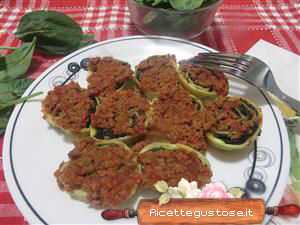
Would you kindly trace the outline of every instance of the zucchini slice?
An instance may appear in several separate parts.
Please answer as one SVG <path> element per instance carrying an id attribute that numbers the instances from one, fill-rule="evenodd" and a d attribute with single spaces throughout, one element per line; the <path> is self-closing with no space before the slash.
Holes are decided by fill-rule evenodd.
<path id="1" fill-rule="evenodd" d="M 108 96 L 112 93 L 116 91 L 125 89 L 130 87 L 134 87 L 136 84 L 134 80 L 134 73 L 129 63 L 110 57 L 97 57 L 89 59 L 88 69 L 89 73 L 87 79 L 88 84 L 88 88 L 90 96 L 95 97 L 102 98 Z"/>
<path id="2" fill-rule="evenodd" d="M 136 67 L 135 76 L 137 80 L 142 91 L 148 99 L 152 100 L 161 97 L 165 97 L 172 96 L 177 89 L 180 84 L 177 77 L 177 66 L 176 59 L 174 55 L 156 55 L 148 58 L 139 63 Z"/>
<path id="3" fill-rule="evenodd" d="M 148 116 L 148 112 L 150 109 L 150 103 L 141 94 L 134 90 L 120 90 L 120 91 L 113 93 L 109 96 L 102 99 L 101 104 L 97 106 L 96 111 L 91 117 L 91 121 L 90 136 L 97 139 L 116 139 L 128 141 L 132 139 L 135 139 L 142 135 L 146 132 L 149 123 Z"/>
<path id="4" fill-rule="evenodd" d="M 94 109 L 96 103 L 90 98 L 87 90 L 80 87 L 78 83 L 71 82 L 68 84 L 63 86 L 59 86 L 55 87 L 53 91 L 49 91 L 46 97 L 42 103 L 42 110 L 44 119 L 51 125 L 60 129 L 69 134 L 76 136 L 86 136 L 89 134 L 90 114 Z"/>
<path id="5" fill-rule="evenodd" d="M 153 188 L 153 185 L 158 181 L 163 180 L 167 182 L 170 186 L 176 186 L 180 179 L 184 178 L 190 181 L 196 181 L 201 186 L 209 182 L 212 175 L 209 163 L 205 156 L 196 150 L 188 146 L 181 144 L 172 144 L 165 142 L 156 142 L 145 146 L 141 150 L 138 155 L 138 162 L 141 166 L 141 171 L 143 176 L 143 180 L 142 185 L 146 188 Z"/>
<path id="6" fill-rule="evenodd" d="M 165 98 L 160 98 L 153 102 L 153 113 L 151 126 L 150 131 L 151 132 L 161 136 L 168 140 L 172 143 L 179 143 L 183 144 L 188 145 L 200 151 L 205 151 L 208 146 L 207 141 L 205 135 L 205 131 L 209 130 L 212 123 L 210 121 L 209 116 L 205 109 L 202 102 L 199 98 L 189 95 L 191 94 L 181 87 L 172 97 L 164 99 Z"/>
<path id="7" fill-rule="evenodd" d="M 222 72 L 210 70 L 202 66 L 186 63 L 181 63 L 179 66 L 179 71 L 178 73 L 179 79 L 184 88 L 194 95 L 198 97 L 211 98 L 215 98 L 218 96 L 227 96 L 229 88 L 228 81 L 226 77 Z"/>
<path id="8" fill-rule="evenodd" d="M 104 207 L 109 207 L 118 206 L 126 201 L 134 195 L 138 188 L 141 178 L 141 171 L 140 167 L 137 163 L 136 157 L 127 145 L 121 142 L 115 140 L 111 141 L 95 141 L 91 139 L 83 139 L 75 144 L 75 149 L 69 153 L 69 161 L 63 162 L 55 173 L 56 178 L 60 188 L 70 194 L 71 197 L 77 200 L 86 202 L 95 208 Z"/>
<path id="9" fill-rule="evenodd" d="M 209 143 L 213 146 L 219 149 L 229 151 L 239 150 L 244 149 L 256 140 L 257 137 L 260 133 L 262 125 L 262 112 L 260 108 L 248 99 L 240 97 L 227 96 L 227 97 L 218 99 L 216 102 L 208 103 L 207 108 L 215 115 L 216 121 L 214 125 L 210 131 L 206 135 Z"/>

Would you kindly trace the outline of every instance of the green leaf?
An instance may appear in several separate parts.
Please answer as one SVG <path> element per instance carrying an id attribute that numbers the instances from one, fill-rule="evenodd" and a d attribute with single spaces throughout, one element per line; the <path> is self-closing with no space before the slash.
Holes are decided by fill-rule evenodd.
<path id="1" fill-rule="evenodd" d="M 10 115 L 12 111 L 13 107 L 11 107 L 4 110 L 1 110 L 0 113 L 0 136 L 4 134 L 7 124 L 9 120 Z"/>
<path id="2" fill-rule="evenodd" d="M 191 10 L 199 8 L 203 3 L 203 0 L 169 0 L 170 3 L 174 9 L 179 10 Z"/>
<path id="3" fill-rule="evenodd" d="M 0 93 L 0 104 L 3 103 L 3 104 L 11 101 L 16 99 L 17 98 L 13 93 L 9 92 L 2 92 L 4 93 Z"/>
<path id="4" fill-rule="evenodd" d="M 5 93 L 11 93 L 11 94 L 16 96 L 17 97 L 21 97 L 22 95 L 28 87 L 33 81 L 31 79 L 23 78 L 25 79 L 9 80 L 11 81 L 0 82 L 0 96 Z M 1 102 L 1 97 L 0 100 Z"/>
<path id="5" fill-rule="evenodd" d="M 12 82 L 13 90 L 14 94 L 19 97 L 21 97 L 25 91 L 31 84 L 34 81 L 30 79 L 19 79 Z"/>
<path id="6" fill-rule="evenodd" d="M 78 49 L 81 45 L 81 41 L 92 37 L 83 34 L 81 27 L 71 18 L 63 13 L 55 11 L 46 11 L 43 10 L 31 12 L 23 16 L 17 28 L 15 35 L 20 39 L 24 41 L 31 41 L 35 36 L 37 39 L 37 48 L 42 51 L 48 54 L 53 55 L 64 55 Z"/>
<path id="7" fill-rule="evenodd" d="M 170 3 L 169 5 L 169 0 L 136 0 L 136 2 L 138 2 L 140 4 L 150 6 L 161 8 L 171 8 Z"/>
<path id="8" fill-rule="evenodd" d="M 155 6 L 159 4 L 165 0 L 154 0 L 152 4 L 152 6 Z"/>
<path id="9" fill-rule="evenodd" d="M 0 46 L 0 50 L 16 50 L 17 48 L 18 47 L 4 46 Z"/>
<path id="10" fill-rule="evenodd" d="M 34 97 L 42 94 L 44 92 L 39 92 L 32 94 L 33 95 L 23 97 L 18 99 L 11 100 L 7 102 L 4 103 L 0 102 L 0 111 L 5 109 L 7 108 L 15 105 L 26 101 Z"/>
<path id="11" fill-rule="evenodd" d="M 12 53 L 5 56 L 1 56 L 0 59 L 0 81 L 3 81 L 12 80 L 22 76 L 26 73 L 31 63 L 36 41 L 35 39 L 30 43 L 26 43 L 22 44 L 22 46 L 17 49 Z"/>
<path id="12" fill-rule="evenodd" d="M 38 92 L 31 95 L 20 98 L 16 98 L 16 96 L 11 93 L 7 92 L 5 93 L 0 94 L 0 135 L 4 135 L 3 134 L 5 131 L 9 118 L 14 107 L 14 105 L 21 103 L 30 99 L 34 97 L 42 94 L 42 92 Z"/>

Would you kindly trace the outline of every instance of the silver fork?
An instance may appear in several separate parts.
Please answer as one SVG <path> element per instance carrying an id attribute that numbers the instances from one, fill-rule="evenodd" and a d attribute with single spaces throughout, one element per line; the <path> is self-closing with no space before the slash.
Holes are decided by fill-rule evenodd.
<path id="1" fill-rule="evenodd" d="M 195 64 L 200 64 L 205 66 L 208 68 L 214 69 L 236 76 L 242 77 L 255 85 L 261 89 L 266 90 L 270 92 L 281 100 L 285 102 L 296 111 L 299 116 L 300 114 L 300 101 L 297 100 L 289 96 L 280 90 L 274 78 L 273 74 L 268 65 L 259 59 L 255 57 L 247 55 L 236 54 L 216 53 L 200 53 L 200 54 L 186 61 Z"/>

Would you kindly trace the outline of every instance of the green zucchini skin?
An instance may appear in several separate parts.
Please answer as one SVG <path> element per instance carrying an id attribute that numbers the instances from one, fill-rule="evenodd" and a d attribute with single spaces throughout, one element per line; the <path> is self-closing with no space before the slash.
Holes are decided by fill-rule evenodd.
<path id="1" fill-rule="evenodd" d="M 178 78 L 183 87 L 193 95 L 200 98 L 211 98 L 209 99 L 217 98 L 220 94 L 216 91 L 211 88 L 213 87 L 204 87 L 195 83 L 192 79 L 191 79 L 189 70 L 187 66 L 189 66 L 195 69 L 199 68 L 199 70 L 203 70 L 206 71 L 206 70 L 211 73 L 213 73 L 214 72 L 204 67 L 195 65 L 193 64 L 181 62 L 178 66 L 177 71 L 178 69 Z M 227 78 L 222 73 L 222 77 L 224 78 L 225 91 L 226 90 L 222 95 L 225 96 L 228 94 L 229 86 Z M 218 75 L 212 74 L 210 75 L 212 76 L 216 76 Z"/>
<path id="2" fill-rule="evenodd" d="M 214 91 L 210 91 L 207 89 L 200 86 L 196 85 L 193 83 L 188 81 L 187 74 L 179 71 L 178 73 L 178 77 L 183 87 L 187 90 L 192 94 L 196 96 L 202 98 L 200 97 L 211 98 L 215 98 L 217 97 L 217 93 Z"/>
<path id="3" fill-rule="evenodd" d="M 196 154 L 203 164 L 210 167 L 210 166 L 209 162 L 205 156 L 205 155 L 194 149 L 189 146 L 182 144 L 172 144 L 165 142 L 154 142 L 144 147 L 139 153 L 140 154 L 142 154 L 149 151 L 163 150 L 168 151 L 175 151 L 179 149 L 181 149 L 187 152 L 192 152 Z"/>
<path id="4" fill-rule="evenodd" d="M 186 145 L 180 144 L 171 144 L 167 142 L 154 142 L 149 144 L 142 148 L 138 155 L 138 162 L 141 166 L 142 175 L 143 175 L 141 186 L 146 189 L 152 189 L 155 187 L 153 185 L 158 181 L 163 180 L 171 186 L 177 185 L 181 178 L 185 178 L 191 181 L 196 181 L 200 187 L 201 186 L 209 183 L 212 175 L 211 167 L 205 155 L 190 147 Z"/>
<path id="5" fill-rule="evenodd" d="M 70 196 L 71 198 L 85 203 L 90 204 L 91 207 L 95 208 L 99 208 L 98 206 L 94 206 L 88 199 L 88 192 L 82 189 L 75 189 L 70 191 L 66 191 L 64 189 L 64 187 L 59 185 L 61 189 L 65 191 Z M 116 140 L 100 140 L 94 142 L 94 145 L 100 148 L 104 148 L 110 146 L 119 146 L 129 153 L 132 151 L 128 145 L 127 145 L 123 142 Z M 139 187 L 138 183 L 135 184 L 135 185 L 131 187 L 130 193 L 126 201 L 130 199 L 137 191 Z M 62 163 L 57 171 L 60 173 L 63 173 L 64 169 L 68 167 L 70 165 L 70 161 L 66 161 Z M 141 168 L 139 164 L 137 164 L 136 170 L 140 175 L 141 173 Z M 137 162 L 137 157 L 133 158 L 134 162 Z M 57 181 L 61 179 L 58 175 L 57 178 L 56 176 Z"/>
<path id="6" fill-rule="evenodd" d="M 131 145 L 137 142 L 143 138 L 144 136 L 143 134 L 128 136 L 130 135 L 121 135 L 117 136 L 113 135 L 109 136 L 97 136 L 97 132 L 100 130 L 92 127 L 90 127 L 89 131 L 90 137 L 96 140 L 97 141 L 119 141 L 124 143 L 128 145 Z"/>
<path id="7" fill-rule="evenodd" d="M 261 131 L 262 125 L 262 112 L 260 108 L 250 100 L 245 98 L 228 96 L 227 98 L 230 98 L 235 100 L 239 100 L 241 101 L 254 111 L 255 111 L 256 115 L 247 115 L 251 117 L 256 116 L 256 123 L 254 127 L 252 128 L 254 132 L 250 132 L 250 136 L 243 135 L 238 139 L 232 139 L 228 136 L 225 134 L 222 138 L 222 135 L 215 133 L 211 132 L 211 131 L 206 134 L 207 139 L 210 145 L 218 149 L 228 151 L 228 152 L 233 151 L 242 150 L 253 143 L 257 138 L 259 135 Z"/>

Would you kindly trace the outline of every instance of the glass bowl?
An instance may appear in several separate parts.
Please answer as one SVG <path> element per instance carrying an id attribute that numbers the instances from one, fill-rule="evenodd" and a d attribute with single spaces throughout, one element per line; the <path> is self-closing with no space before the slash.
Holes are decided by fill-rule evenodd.
<path id="1" fill-rule="evenodd" d="M 134 0 L 128 0 L 128 4 L 130 15 L 132 21 L 141 32 L 145 34 L 156 35 L 172 36 L 190 39 L 194 38 L 201 34 L 213 21 L 214 17 L 219 6 L 222 4 L 223 0 L 217 0 L 213 3 L 209 4 L 208 6 L 193 10 L 187 11 L 178 11 L 171 9 L 153 8 L 155 7 L 146 6 L 139 3 Z"/>

